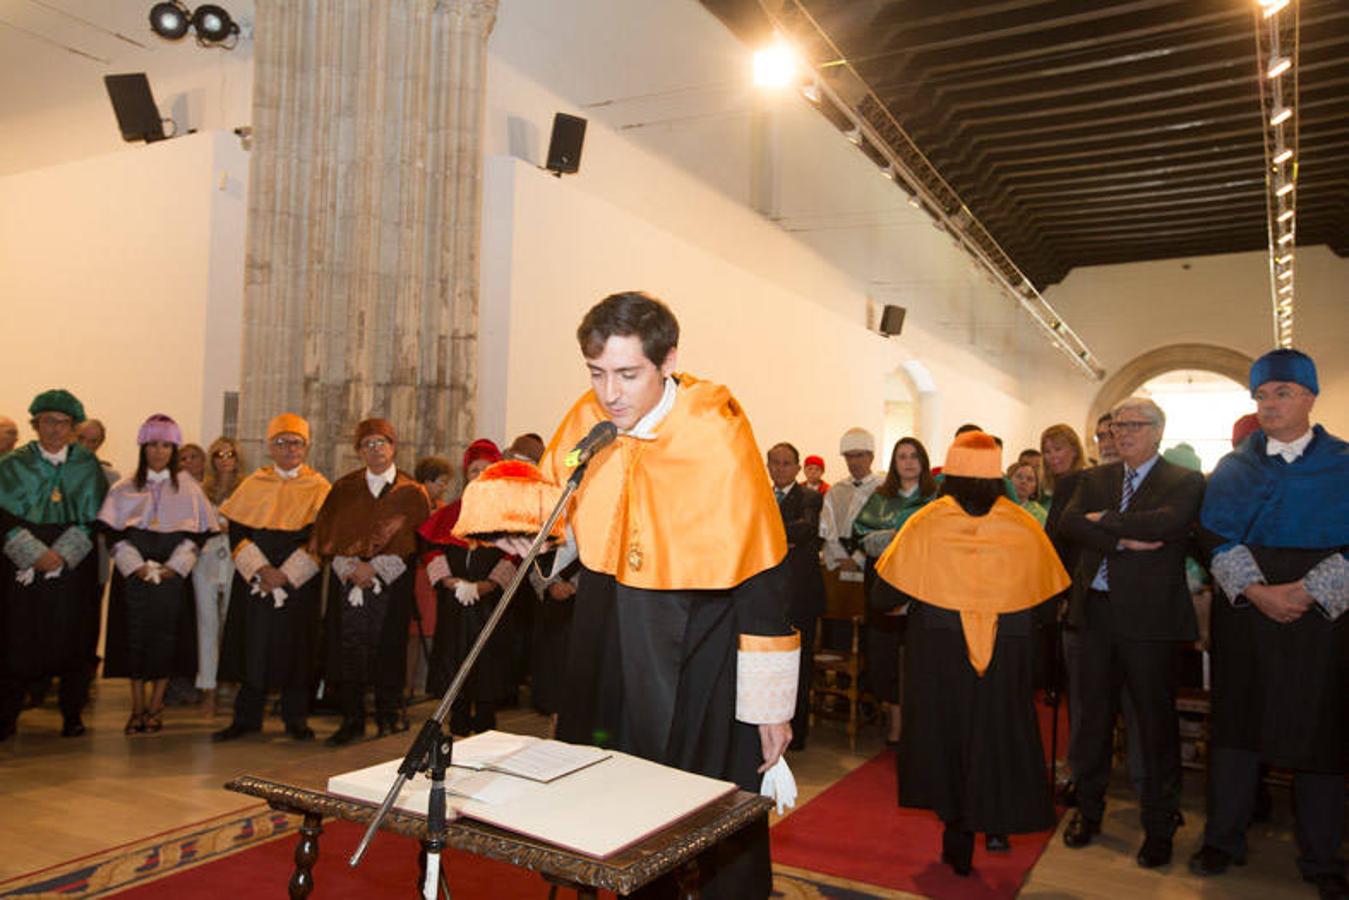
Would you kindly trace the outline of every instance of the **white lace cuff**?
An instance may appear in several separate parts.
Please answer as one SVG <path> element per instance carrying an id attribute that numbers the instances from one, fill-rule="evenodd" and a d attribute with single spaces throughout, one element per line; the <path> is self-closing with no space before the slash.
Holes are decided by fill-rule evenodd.
<path id="1" fill-rule="evenodd" d="M 315 576 L 320 570 L 318 565 L 304 548 L 298 548 L 287 557 L 279 568 L 287 577 L 293 587 L 298 588 Z"/>
<path id="2" fill-rule="evenodd" d="M 1237 607 L 1249 605 L 1249 601 L 1241 596 L 1250 585 L 1266 583 L 1266 578 L 1246 545 L 1238 544 L 1225 551 L 1215 554 L 1212 560 L 1211 573 L 1228 598 L 1232 606 Z"/>
<path id="3" fill-rule="evenodd" d="M 164 565 L 182 577 L 187 577 L 197 561 L 199 554 L 199 549 L 195 542 L 188 540 L 183 540 L 174 550 Z"/>
<path id="4" fill-rule="evenodd" d="M 749 724 L 777 724 L 791 721 L 795 710 L 797 685 L 799 677 L 800 635 L 795 632 L 791 635 L 775 636 L 740 635 L 737 662 L 736 719 Z"/>
<path id="5" fill-rule="evenodd" d="M 125 578 L 130 578 L 145 565 L 145 560 L 138 550 L 128 541 L 123 540 L 116 543 L 111 550 L 113 560 L 120 574 Z"/>
<path id="6" fill-rule="evenodd" d="M 446 557 L 442 554 L 436 554 L 427 565 L 428 579 L 433 586 L 439 584 L 445 578 L 451 575 Z"/>
<path id="7" fill-rule="evenodd" d="M 19 571 L 30 569 L 50 548 L 25 528 L 19 527 L 14 529 L 4 543 L 3 551 Z"/>
<path id="8" fill-rule="evenodd" d="M 396 555 L 378 555 L 370 560 L 370 564 L 384 584 L 391 584 L 406 572 L 407 566 L 403 559 Z"/>
<path id="9" fill-rule="evenodd" d="M 61 556 L 66 568 L 74 570 L 94 548 L 94 543 L 84 529 L 78 526 L 71 526 L 52 544 L 51 549 Z"/>
<path id="10" fill-rule="evenodd" d="M 234 552 L 233 556 L 236 569 L 245 582 L 252 582 L 260 570 L 270 564 L 267 558 L 260 549 L 252 541 L 244 540 L 239 545 Z"/>
<path id="11" fill-rule="evenodd" d="M 1310 570 L 1303 578 L 1304 589 L 1314 598 L 1323 614 L 1331 620 L 1338 619 L 1349 606 L 1349 562 L 1342 553 L 1335 553 L 1323 560 Z"/>

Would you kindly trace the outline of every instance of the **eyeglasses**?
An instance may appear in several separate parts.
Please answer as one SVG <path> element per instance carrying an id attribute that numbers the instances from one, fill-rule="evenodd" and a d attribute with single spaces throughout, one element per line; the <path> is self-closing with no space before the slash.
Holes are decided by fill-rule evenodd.
<path id="1" fill-rule="evenodd" d="M 232 459 L 236 457 L 236 453 L 232 450 L 221 450 L 213 453 L 212 456 L 213 459 Z"/>
<path id="2" fill-rule="evenodd" d="M 1154 425 L 1154 423 L 1144 420 L 1137 420 L 1127 421 L 1118 419 L 1112 421 L 1110 425 L 1110 430 L 1117 433 L 1128 432 L 1136 432 Z"/>
<path id="3" fill-rule="evenodd" d="M 282 437 L 278 437 L 271 440 L 272 446 L 283 449 L 296 449 L 304 447 L 307 443 L 304 439 L 296 437 L 288 438 Z"/>
<path id="4" fill-rule="evenodd" d="M 388 446 L 391 442 L 385 438 L 381 437 L 372 437 L 365 440 L 360 443 L 360 449 L 371 450 L 379 449 L 383 447 Z"/>
<path id="5" fill-rule="evenodd" d="M 42 414 L 35 417 L 34 421 L 37 425 L 41 426 L 45 425 L 50 427 L 69 426 L 73 425 L 73 420 L 68 416 L 57 414 Z"/>
<path id="6" fill-rule="evenodd" d="M 1301 396 L 1305 393 L 1311 393 L 1304 388 L 1297 388 L 1281 387 L 1270 391 L 1266 391 L 1262 389 L 1258 389 L 1253 396 L 1257 403 L 1273 400 L 1278 400 L 1282 401 Z"/>

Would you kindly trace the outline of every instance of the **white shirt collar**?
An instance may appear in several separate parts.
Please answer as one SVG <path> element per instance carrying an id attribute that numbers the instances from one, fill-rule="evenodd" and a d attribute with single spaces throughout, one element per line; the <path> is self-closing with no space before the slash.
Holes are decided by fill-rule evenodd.
<path id="1" fill-rule="evenodd" d="M 159 471 L 147 470 L 146 475 L 146 479 L 147 483 L 162 483 L 170 479 L 171 473 L 167 467 Z"/>
<path id="2" fill-rule="evenodd" d="M 630 429 L 626 431 L 620 430 L 620 434 L 625 434 L 639 439 L 650 440 L 655 438 L 655 429 L 668 415 L 672 409 L 676 398 L 676 383 L 672 377 L 666 376 L 664 380 L 663 398 Z"/>
<path id="3" fill-rule="evenodd" d="M 273 468 L 275 473 L 284 480 L 290 480 L 296 478 L 300 472 L 301 466 L 296 466 L 295 468 L 287 470 L 274 465 Z"/>
<path id="4" fill-rule="evenodd" d="M 386 486 L 394 483 L 396 476 L 396 466 L 391 465 L 384 473 L 377 475 L 373 473 L 367 468 L 365 472 L 366 483 L 373 497 L 378 498 Z"/>
<path id="5" fill-rule="evenodd" d="M 69 452 L 69 445 L 63 447 L 56 453 L 50 453 L 39 442 L 38 447 L 43 458 L 53 465 L 63 465 L 67 460 Z"/>
<path id="6" fill-rule="evenodd" d="M 1292 463 L 1304 453 L 1313 436 L 1313 431 L 1310 429 L 1300 437 L 1290 442 L 1281 441 L 1272 437 L 1267 437 L 1266 454 L 1270 456 L 1279 455 L 1288 463 Z"/>

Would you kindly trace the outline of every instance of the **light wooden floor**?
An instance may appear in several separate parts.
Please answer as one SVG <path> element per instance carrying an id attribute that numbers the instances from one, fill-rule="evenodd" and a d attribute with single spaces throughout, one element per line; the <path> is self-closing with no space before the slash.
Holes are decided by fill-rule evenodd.
<path id="1" fill-rule="evenodd" d="M 269 717 L 265 734 L 221 745 L 209 742 L 209 732 L 228 723 L 223 715 L 212 721 L 195 708 L 170 708 L 162 734 L 125 737 L 121 730 L 130 707 L 124 681 L 98 683 L 98 694 L 86 718 L 91 733 L 80 739 L 59 738 L 60 717 L 51 704 L 22 714 L 18 736 L 0 745 L 0 881 L 207 818 L 256 805 L 246 798 L 222 790 L 223 782 L 244 771 L 260 772 L 326 753 L 321 741 L 337 727 L 336 717 L 313 717 L 320 743 L 298 744 L 281 736 L 281 722 Z M 1186 827 L 1176 835 L 1176 862 L 1161 872 L 1140 871 L 1133 858 L 1141 839 L 1136 808 L 1123 784 L 1114 792 L 1103 839 L 1083 850 L 1068 850 L 1056 835 L 1025 885 L 1022 896 L 1037 898 L 1315 897 L 1315 891 L 1296 878 L 1287 791 L 1277 788 L 1275 822 L 1253 829 L 1250 865 L 1208 882 L 1188 875 L 1184 863 L 1202 830 L 1202 784 L 1198 773 L 1187 772 Z M 879 752 L 883 746 L 878 731 L 863 734 L 856 752 L 850 752 L 840 726 L 820 722 L 812 732 L 809 749 L 791 757 L 803 803 Z M 500 728 L 521 733 L 544 734 L 548 722 L 532 712 L 520 710 L 502 714 Z M 414 720 L 430 713 L 430 704 L 413 709 Z"/>

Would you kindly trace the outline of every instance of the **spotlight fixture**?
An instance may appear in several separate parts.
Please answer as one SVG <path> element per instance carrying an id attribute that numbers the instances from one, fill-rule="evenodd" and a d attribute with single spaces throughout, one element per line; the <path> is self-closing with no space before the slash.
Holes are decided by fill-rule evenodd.
<path id="1" fill-rule="evenodd" d="M 881 177 L 891 181 L 895 180 L 896 174 L 893 165 L 888 164 L 880 170 Z"/>
<path id="2" fill-rule="evenodd" d="M 1277 56 L 1272 59 L 1268 68 L 1265 73 L 1267 78 L 1272 79 L 1278 77 L 1291 68 L 1292 62 L 1288 57 L 1282 56 Z"/>
<path id="3" fill-rule="evenodd" d="M 1292 110 L 1285 106 L 1280 106 L 1275 108 L 1271 116 L 1270 121 L 1270 126 L 1277 126 L 1285 122 L 1292 117 Z"/>
<path id="4" fill-rule="evenodd" d="M 1262 17 L 1267 19 L 1273 16 L 1283 9 L 1289 4 L 1289 0 L 1261 0 L 1262 12 Z"/>
<path id="5" fill-rule="evenodd" d="M 1291 220 L 1295 217 L 1295 211 L 1292 209 L 1286 209 L 1277 216 L 1277 221 L 1281 223 Z"/>
<path id="6" fill-rule="evenodd" d="M 191 12 L 181 3 L 182 2 L 159 2 L 152 7 L 148 17 L 153 32 L 167 40 L 179 40 L 187 33 L 191 18 Z"/>
<path id="7" fill-rule="evenodd" d="M 916 209 L 921 209 L 922 205 L 922 202 L 915 194 L 908 197 L 907 201 L 910 206 Z"/>
<path id="8" fill-rule="evenodd" d="M 819 78 L 818 77 L 802 87 L 801 92 L 804 98 L 813 104 L 819 104 L 822 95 Z"/>
<path id="9" fill-rule="evenodd" d="M 862 143 L 862 136 L 860 127 L 854 126 L 845 132 L 845 136 L 853 145 L 860 146 Z"/>
<path id="10" fill-rule="evenodd" d="M 1276 263 L 1280 265 L 1286 265 L 1294 261 L 1294 255 L 1291 253 L 1286 253 L 1276 259 Z"/>
<path id="11" fill-rule="evenodd" d="M 1277 243 L 1284 244 L 1294 242 L 1295 237 L 1292 231 L 1281 234 L 1277 240 Z"/>
<path id="12" fill-rule="evenodd" d="M 192 23 L 197 35 L 198 42 L 204 44 L 220 44 L 232 36 L 238 35 L 239 27 L 226 10 L 214 4 L 204 4 L 196 9 L 192 17 Z"/>
<path id="13" fill-rule="evenodd" d="M 193 12 L 180 0 L 168 0 L 154 4 L 149 15 L 152 31 L 166 40 L 178 40 L 184 37 L 190 28 L 195 32 L 197 43 L 202 46 L 215 46 L 230 50 L 237 44 L 240 26 L 223 7 L 213 4 L 203 4 Z"/>
<path id="14" fill-rule="evenodd" d="M 796 77 L 798 69 L 796 55 L 790 46 L 779 38 L 771 45 L 756 51 L 753 56 L 754 83 L 760 87 L 773 88 L 781 88 L 791 84 Z"/>
<path id="15" fill-rule="evenodd" d="M 1283 149 L 1273 156 L 1271 162 L 1275 165 L 1281 165 L 1292 159 L 1294 154 L 1292 150 L 1288 148 Z"/>
<path id="16" fill-rule="evenodd" d="M 1292 181 L 1282 183 L 1276 190 L 1275 195 L 1281 198 L 1286 196 L 1294 191 L 1295 186 Z"/>

